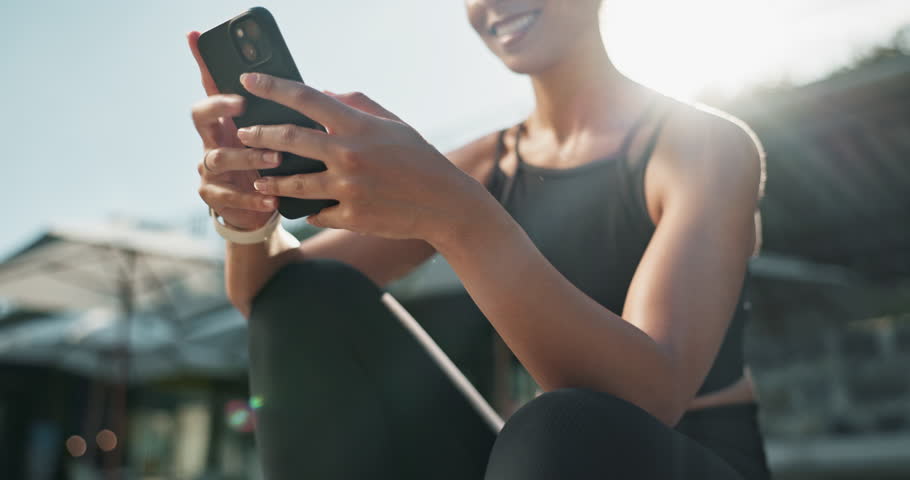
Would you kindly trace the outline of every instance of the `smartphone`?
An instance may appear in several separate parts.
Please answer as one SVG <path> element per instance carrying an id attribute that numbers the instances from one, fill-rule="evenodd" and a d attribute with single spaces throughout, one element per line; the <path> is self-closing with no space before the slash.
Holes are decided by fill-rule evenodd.
<path id="1" fill-rule="evenodd" d="M 233 119 L 238 128 L 256 125 L 295 124 L 304 127 L 325 131 L 324 127 L 301 113 L 274 102 L 257 97 L 247 92 L 238 79 L 242 73 L 257 72 L 297 81 L 302 79 L 273 17 L 269 11 L 261 7 L 255 7 L 201 34 L 198 41 L 199 51 L 220 92 L 226 94 L 238 94 L 246 99 L 246 109 L 242 115 Z M 327 168 L 321 161 L 283 152 L 281 164 L 277 168 L 258 170 L 261 176 L 282 176 L 323 171 Z M 278 210 L 284 217 L 292 219 L 313 214 L 326 207 L 337 204 L 336 200 L 315 200 L 280 197 Z"/>

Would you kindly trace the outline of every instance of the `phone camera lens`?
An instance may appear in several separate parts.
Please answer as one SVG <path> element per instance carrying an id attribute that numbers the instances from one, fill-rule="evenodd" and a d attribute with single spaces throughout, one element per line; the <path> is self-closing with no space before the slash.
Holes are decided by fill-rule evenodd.
<path id="1" fill-rule="evenodd" d="M 260 27 L 255 21 L 252 20 L 245 22 L 244 26 L 247 34 L 250 39 L 255 40 L 260 37 Z"/>
<path id="2" fill-rule="evenodd" d="M 243 28 L 242 27 L 238 27 L 235 31 L 235 35 L 240 39 L 244 38 L 245 34 L 245 32 Z"/>
<path id="3" fill-rule="evenodd" d="M 247 60 L 251 62 L 255 62 L 258 58 L 258 51 L 252 43 L 245 43 L 241 48 L 243 55 Z"/>

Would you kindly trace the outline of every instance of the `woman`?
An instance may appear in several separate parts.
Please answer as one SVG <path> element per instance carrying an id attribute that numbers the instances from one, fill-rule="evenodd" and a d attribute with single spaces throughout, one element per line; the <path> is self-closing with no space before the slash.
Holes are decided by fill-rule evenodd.
<path id="1" fill-rule="evenodd" d="M 754 220 L 763 175 L 761 151 L 748 129 L 724 116 L 676 103 L 624 78 L 609 61 L 598 26 L 600 0 L 466 0 L 467 14 L 475 30 L 509 69 L 530 76 L 537 106 L 524 122 L 502 132 L 493 132 L 443 157 L 403 121 L 361 94 L 334 95 L 265 75 L 245 75 L 241 81 L 250 92 L 298 110 L 328 127 L 329 134 L 290 126 L 256 126 L 235 131 L 229 118 L 243 111 L 242 99 L 218 94 L 200 61 L 208 97 L 194 107 L 194 120 L 207 151 L 199 165 L 201 197 L 235 230 L 255 230 L 268 222 L 280 196 L 341 201 L 307 220 L 328 230 L 300 244 L 280 227 L 261 244 L 227 244 L 226 279 L 229 298 L 250 319 L 251 387 L 260 402 L 257 433 L 267 478 L 488 478 L 492 479 L 585 478 L 768 478 L 749 380 L 743 377 L 741 337 L 746 308 L 742 294 L 748 259 L 759 242 Z M 471 297 L 521 363 L 546 393 L 523 406 L 495 437 L 379 302 L 379 287 L 406 274 L 437 251 L 447 259 Z M 259 179 L 254 169 L 277 165 L 279 152 L 289 152 L 325 161 L 325 173 Z M 196 32 L 188 38 L 197 60 Z"/>

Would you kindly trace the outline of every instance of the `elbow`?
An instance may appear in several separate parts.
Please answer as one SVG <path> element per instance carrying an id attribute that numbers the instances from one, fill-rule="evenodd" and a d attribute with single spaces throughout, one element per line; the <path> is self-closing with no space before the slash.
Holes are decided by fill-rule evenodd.
<path id="1" fill-rule="evenodd" d="M 685 377 L 678 367 L 678 363 L 669 355 L 665 355 L 666 359 L 660 375 L 655 376 L 656 381 L 651 386 L 651 391 L 648 397 L 649 401 L 643 408 L 664 424 L 672 428 L 676 426 L 688 409 L 692 396 L 682 380 Z"/>
<path id="2" fill-rule="evenodd" d="M 680 395 L 676 383 L 665 383 L 660 385 L 653 385 L 650 389 L 641 392 L 636 396 L 639 398 L 631 398 L 627 401 L 637 406 L 670 428 L 674 428 L 687 411 L 689 402 L 685 400 L 684 396 Z"/>
<path id="3" fill-rule="evenodd" d="M 643 408 L 664 424 L 673 429 L 679 422 L 688 409 L 689 402 L 685 396 L 680 394 L 678 387 L 675 384 L 663 387 L 652 403 L 645 408 Z"/>
<path id="4" fill-rule="evenodd" d="M 680 364 L 670 355 L 662 355 L 661 365 L 649 377 L 651 381 L 641 384 L 642 388 L 635 393 L 636 401 L 632 399 L 632 402 L 669 427 L 674 429 L 688 409 L 692 398 L 691 393 L 683 380 L 685 376 L 678 366 Z"/>

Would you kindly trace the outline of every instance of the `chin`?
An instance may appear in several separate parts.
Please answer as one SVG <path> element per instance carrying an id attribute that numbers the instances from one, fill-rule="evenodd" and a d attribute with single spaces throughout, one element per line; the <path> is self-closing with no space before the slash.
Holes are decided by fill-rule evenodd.
<path id="1" fill-rule="evenodd" d="M 544 56 L 538 55 L 522 54 L 524 55 L 511 55 L 500 58 L 504 65 L 513 72 L 518 74 L 533 75 L 545 71 L 554 65 L 555 61 Z"/>

